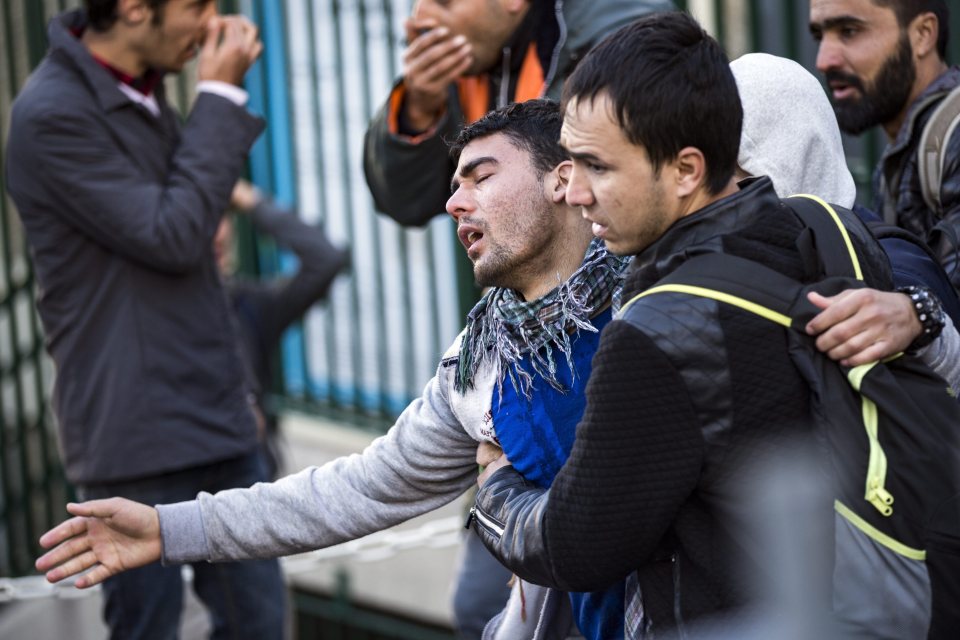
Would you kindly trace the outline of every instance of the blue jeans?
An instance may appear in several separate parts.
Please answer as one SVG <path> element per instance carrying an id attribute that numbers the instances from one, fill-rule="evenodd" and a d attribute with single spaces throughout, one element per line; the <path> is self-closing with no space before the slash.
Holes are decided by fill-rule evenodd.
<path id="1" fill-rule="evenodd" d="M 212 636 L 215 640 L 280 639 L 284 635 L 285 588 L 277 560 L 193 564 L 194 590 L 211 614 Z M 103 585 L 104 617 L 114 640 L 164 640 L 177 638 L 183 600 L 183 585 L 180 567 L 155 563 L 110 577 Z M 258 452 L 234 459 L 139 480 L 80 487 L 77 492 L 83 501 L 118 496 L 153 505 L 194 499 L 199 491 L 215 492 L 226 489 L 250 486 L 266 479 L 265 468 Z"/>

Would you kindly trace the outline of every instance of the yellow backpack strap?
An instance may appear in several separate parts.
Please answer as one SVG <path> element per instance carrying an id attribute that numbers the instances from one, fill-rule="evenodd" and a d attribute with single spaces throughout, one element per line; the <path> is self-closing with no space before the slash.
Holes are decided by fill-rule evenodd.
<path id="1" fill-rule="evenodd" d="M 793 211 L 813 234 L 819 259 L 824 266 L 826 276 L 841 276 L 863 280 L 861 266 L 849 233 L 840 216 L 832 206 L 817 196 L 806 194 L 801 194 L 784 199 L 783 203 Z"/>
<path id="2" fill-rule="evenodd" d="M 629 314 L 634 304 L 640 300 L 661 294 L 674 293 L 710 299 L 734 306 L 805 335 L 805 325 L 819 313 L 819 309 L 809 302 L 806 295 L 812 288 L 758 263 L 734 256 L 719 254 L 709 254 L 692 258 L 650 289 L 634 297 L 623 306 L 621 314 Z M 878 409 L 872 400 L 859 392 L 863 381 L 876 362 L 846 371 L 847 381 L 860 397 L 862 423 L 869 443 L 869 457 L 864 498 L 882 514 L 888 517 L 893 511 L 893 498 L 885 487 L 887 460 L 879 439 Z M 846 289 L 865 286 L 862 280 L 833 277 L 814 284 L 817 291 L 826 295 L 832 295 Z"/>
<path id="3" fill-rule="evenodd" d="M 733 305 L 781 325 L 803 331 L 805 326 L 820 311 L 805 297 L 810 287 L 756 262 L 735 256 L 722 254 L 706 254 L 689 259 L 668 276 L 649 289 L 626 302 L 621 309 L 621 314 L 626 313 L 633 304 L 646 297 L 664 293 L 680 293 L 715 300 Z M 817 284 L 816 290 L 824 295 L 834 295 L 845 289 L 860 287 L 862 283 L 850 278 L 829 278 Z"/>

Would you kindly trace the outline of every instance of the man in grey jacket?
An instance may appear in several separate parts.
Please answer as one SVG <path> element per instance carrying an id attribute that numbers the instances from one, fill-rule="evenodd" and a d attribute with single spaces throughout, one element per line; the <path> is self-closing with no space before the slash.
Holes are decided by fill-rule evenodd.
<path id="1" fill-rule="evenodd" d="M 38 307 L 57 374 L 53 398 L 67 476 L 84 499 L 120 495 L 152 503 L 188 498 L 200 491 L 246 486 L 264 478 L 255 422 L 244 381 L 237 336 L 213 258 L 212 239 L 250 148 L 264 124 L 246 111 L 242 78 L 262 49 L 255 25 L 240 16 L 217 16 L 214 0 L 87 0 L 84 9 L 57 16 L 49 25 L 50 50 L 14 102 L 7 153 L 7 185 L 23 221 L 39 284 Z M 283 583 L 276 562 L 195 567 L 195 590 L 211 611 L 214 634 L 240 638 L 278 638 L 283 634 Z M 173 637 L 178 630 L 183 588 L 180 571 L 155 564 L 105 582 L 105 617 L 114 638 Z M 164 96 L 163 73 L 179 71 L 200 49 L 198 97 L 183 128 Z"/>
<path id="2" fill-rule="evenodd" d="M 669 0 L 458 0 L 417 0 L 405 27 L 409 44 L 403 56 L 403 74 L 370 124 L 364 145 L 364 171 L 377 208 L 402 225 L 422 226 L 444 211 L 445 187 L 455 168 L 448 155 L 445 141 L 454 140 L 461 128 L 493 108 L 542 96 L 558 99 L 563 81 L 590 48 L 609 33 L 643 15 L 674 8 Z"/>
<path id="3" fill-rule="evenodd" d="M 85 588 L 116 573 L 161 558 L 166 563 L 279 556 L 332 545 L 377 531 L 448 503 L 470 487 L 477 477 L 478 442 L 502 446 L 531 481 L 548 486 L 573 443 L 573 429 L 583 408 L 583 393 L 600 330 L 612 317 L 612 302 L 627 264 L 591 238 L 590 225 L 564 201 L 569 163 L 558 143 L 560 116 L 556 103 L 536 99 L 489 114 L 461 134 L 458 169 L 447 208 L 455 220 L 479 284 L 492 287 L 469 315 L 465 330 L 446 353 L 420 398 L 411 403 L 386 435 L 376 440 L 362 454 L 345 457 L 268 484 L 200 496 L 196 500 L 154 508 L 119 498 L 67 506 L 74 517 L 41 539 L 44 546 L 63 545 L 37 562 L 51 580 L 60 580 L 84 568 L 94 568 L 76 583 Z M 571 600 L 560 597 L 544 603 L 542 625 L 531 601 L 526 616 L 518 610 L 498 622 L 502 639 L 565 637 L 533 633 L 565 633 L 571 622 Z M 599 626 L 623 627 L 623 585 L 605 592 L 574 595 L 583 610 L 606 612 L 589 638 L 615 637 Z"/>

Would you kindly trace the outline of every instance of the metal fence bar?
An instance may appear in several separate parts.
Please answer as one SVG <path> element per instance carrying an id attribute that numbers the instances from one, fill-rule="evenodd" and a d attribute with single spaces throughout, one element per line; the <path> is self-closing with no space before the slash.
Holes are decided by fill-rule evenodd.
<path id="1" fill-rule="evenodd" d="M 4 259 L 0 264 L 3 276 L 0 280 L 0 343 L 4 348 L 0 349 L 0 481 L 2 492 L 0 498 L 0 574 L 13 573 L 13 558 L 17 544 L 15 529 L 11 521 L 12 510 L 10 505 L 14 502 L 14 480 L 7 460 L 12 448 L 7 442 L 14 429 L 13 418 L 5 403 L 4 380 L 15 373 L 12 358 L 7 355 L 13 353 L 14 341 L 7 328 L 8 301 L 12 296 L 13 287 L 9 275 L 9 270 Z M 6 113 L 16 88 L 15 72 L 12 63 L 15 57 L 12 29 L 12 8 L 6 3 L 0 10 L 0 33 L 3 37 L 3 47 L 8 63 L 0 69 L 0 106 Z M 7 223 L 10 212 L 5 192 L 0 200 L 0 228 L 5 244 L 9 227 Z M 0 148 L 4 148 L 8 123 L 4 117 L 0 131 Z M 4 173 L 4 158 L 0 156 L 0 181 Z"/>
<path id="2" fill-rule="evenodd" d="M 382 252 L 383 240 L 379 221 L 375 216 L 370 225 L 371 245 L 377 249 L 371 257 L 372 263 L 372 277 L 375 294 L 373 308 L 368 311 L 374 316 L 375 330 L 372 335 L 374 352 L 379 354 L 385 365 L 386 357 L 385 340 L 387 320 L 384 287 Z M 358 34 L 360 42 L 361 68 L 367 69 L 371 68 L 369 28 L 369 17 L 366 0 L 358 0 Z M 373 407 L 374 412 L 381 415 L 388 415 L 387 396 L 387 366 L 378 366 L 375 375 L 376 401 Z M 361 105 L 364 113 L 369 117 L 374 111 L 374 99 L 368 78 L 360 83 L 361 93 Z M 389 27 L 385 33 L 391 33 Z"/>
<path id="3" fill-rule="evenodd" d="M 0 501 L 0 539 L 3 549 L 0 555 L 0 575 L 17 575 L 32 571 L 33 560 L 39 549 L 35 541 L 39 533 L 61 518 L 61 507 L 69 492 L 56 456 L 54 427 L 47 403 L 50 365 L 44 355 L 41 333 L 35 311 L 34 279 L 21 228 L 5 191 L 0 200 L 0 326 L 0 480 L 3 484 Z M 0 15 L 4 62 L 0 67 L 0 116 L 0 149 L 5 147 L 10 105 L 15 94 L 44 52 L 46 19 L 60 8 L 50 3 L 16 0 L 3 3 Z M 4 174 L 5 159 L 0 159 L 0 177 Z"/>

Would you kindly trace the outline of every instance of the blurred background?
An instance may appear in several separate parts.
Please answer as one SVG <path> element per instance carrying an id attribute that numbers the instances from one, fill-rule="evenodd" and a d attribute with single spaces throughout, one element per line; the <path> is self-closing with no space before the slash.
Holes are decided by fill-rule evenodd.
<path id="1" fill-rule="evenodd" d="M 425 229 L 405 229 L 375 211 L 361 169 L 362 138 L 369 118 L 400 71 L 404 18 L 409 15 L 411 0 L 219 0 L 221 12 L 247 14 L 259 25 L 266 52 L 246 79 L 253 109 L 265 117 L 269 126 L 250 156 L 249 179 L 311 222 L 322 222 L 333 242 L 352 247 L 351 276 L 338 279 L 327 302 L 316 307 L 285 336 L 268 402 L 281 413 L 290 470 L 357 450 L 386 428 L 433 374 L 439 358 L 460 331 L 463 318 L 478 297 L 468 262 L 459 248 L 451 219 L 436 217 Z M 0 638 L 102 637 L 96 595 L 86 597 L 10 579 L 31 574 L 38 535 L 65 516 L 62 506 L 72 495 L 60 471 L 53 418 L 47 402 L 53 375 L 34 310 L 35 286 L 18 219 L 4 190 L 0 190 L 0 611 Z M 460 522 L 458 504 L 371 539 L 293 562 L 287 566 L 297 638 L 452 639 L 447 592 Z M 814 43 L 807 32 L 808 1 L 790 0 L 682 0 L 674 4 L 691 11 L 725 46 L 731 59 L 753 50 L 794 58 L 813 71 Z M 11 100 L 46 50 L 46 23 L 53 15 L 79 4 L 79 0 L 0 0 L 0 146 L 5 146 Z M 293 269 L 293 257 L 261 238 L 240 218 L 240 271 L 249 275 L 269 275 Z M 883 146 L 879 134 L 844 140 L 862 201 L 869 204 L 870 172 Z M 185 112 L 194 82 L 189 71 L 169 80 L 168 92 Z M 184 638 L 202 637 L 205 622 L 200 614 L 185 621 Z M 960 60 L 960 37 L 952 40 L 950 61 Z M 952 16 L 952 32 L 960 36 L 959 11 Z"/>

